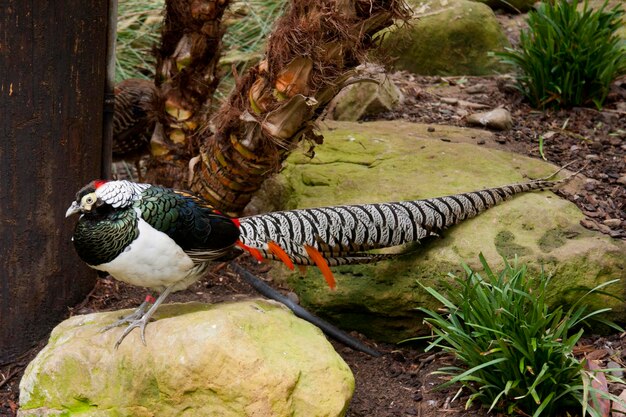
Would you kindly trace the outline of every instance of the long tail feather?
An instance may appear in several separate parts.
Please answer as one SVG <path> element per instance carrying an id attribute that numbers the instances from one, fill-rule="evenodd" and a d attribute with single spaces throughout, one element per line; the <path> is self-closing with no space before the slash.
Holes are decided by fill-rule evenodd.
<path id="1" fill-rule="evenodd" d="M 285 260 L 285 255 L 296 265 L 319 265 L 318 253 L 326 262 L 326 266 L 371 262 L 387 258 L 391 255 L 367 253 L 369 250 L 396 246 L 411 242 L 418 242 L 468 218 L 474 217 L 517 194 L 535 190 L 548 189 L 568 180 L 571 176 L 562 180 L 550 181 L 544 179 L 435 198 L 387 203 L 337 206 L 274 212 L 239 219 L 242 244 L 259 252 L 264 258 Z M 278 251 L 276 245 L 283 250 Z"/>

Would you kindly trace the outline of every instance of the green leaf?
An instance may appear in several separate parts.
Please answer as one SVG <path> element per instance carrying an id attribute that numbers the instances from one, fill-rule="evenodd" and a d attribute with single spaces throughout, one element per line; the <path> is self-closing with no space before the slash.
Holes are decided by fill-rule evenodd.
<path id="1" fill-rule="evenodd" d="M 452 378 L 439 387 L 460 383 L 472 392 L 465 407 L 478 400 L 491 410 L 504 411 L 508 410 L 527 415 L 550 415 L 580 403 L 585 412 L 593 416 L 597 414 L 584 400 L 591 390 L 581 364 L 572 354 L 585 329 L 577 326 L 591 320 L 611 322 L 599 316 L 609 309 L 588 310 L 585 298 L 601 292 L 616 281 L 612 280 L 585 291 L 575 304 L 566 311 L 559 305 L 550 307 L 545 300 L 551 277 L 545 275 L 543 269 L 538 277 L 529 276 L 528 269 L 515 260 L 510 263 L 506 261 L 503 269 L 497 272 L 491 269 L 484 258 L 480 256 L 483 269 L 480 275 L 464 264 L 465 278 L 450 275 L 452 279 L 441 283 L 442 291 L 426 288 L 427 292 L 449 310 L 445 315 L 422 308 L 436 338 L 427 349 L 436 346 L 454 354 L 460 365 L 443 368 L 439 370 Z"/>

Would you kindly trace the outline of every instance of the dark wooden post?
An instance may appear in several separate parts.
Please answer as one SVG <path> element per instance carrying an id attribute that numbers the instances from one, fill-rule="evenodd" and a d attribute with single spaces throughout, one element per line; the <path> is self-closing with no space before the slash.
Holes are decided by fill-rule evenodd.
<path id="1" fill-rule="evenodd" d="M 47 334 L 67 313 L 67 306 L 78 303 L 92 288 L 95 275 L 80 262 L 73 249 L 70 239 L 75 219 L 65 219 L 64 215 L 77 190 L 87 182 L 102 175 L 103 146 L 102 132 L 106 63 L 108 1 L 96 0 L 0 0 L 0 363 L 7 361 Z"/>

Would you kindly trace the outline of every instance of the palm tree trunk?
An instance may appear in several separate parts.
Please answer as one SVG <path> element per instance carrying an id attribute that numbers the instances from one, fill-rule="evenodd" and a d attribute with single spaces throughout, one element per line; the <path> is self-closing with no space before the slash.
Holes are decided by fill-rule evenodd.
<path id="1" fill-rule="evenodd" d="M 377 1 L 373 0 L 324 0 L 313 2 L 306 0 L 293 0 L 284 16 L 278 21 L 268 43 L 266 58 L 240 79 L 235 90 L 214 119 L 215 133 L 202 136 L 201 158 L 192 168 L 191 189 L 230 214 L 240 213 L 266 178 L 279 170 L 284 159 L 302 141 L 310 142 L 311 147 L 322 142 L 322 138 L 316 130 L 314 121 L 330 101 L 355 74 L 354 70 L 368 51 L 375 46 L 374 34 L 394 23 L 394 19 L 408 18 L 408 9 L 402 0 Z"/>
<path id="2" fill-rule="evenodd" d="M 311 144 L 311 149 L 322 142 L 322 136 L 316 131 L 315 120 L 334 96 L 356 75 L 355 69 L 370 49 L 376 46 L 374 35 L 398 19 L 408 19 L 408 9 L 403 0 L 292 0 L 283 17 L 277 21 L 268 43 L 265 58 L 238 80 L 236 88 L 211 121 L 211 131 L 208 117 L 211 100 L 217 81 L 215 73 L 221 34 L 219 24 L 227 1 L 171 0 L 167 3 L 166 21 L 158 60 L 157 83 L 160 87 L 163 106 L 161 121 L 163 129 L 153 137 L 152 160 L 149 166 L 149 177 L 157 182 L 190 188 L 227 213 L 238 214 L 243 210 L 265 179 L 279 170 L 283 161 L 302 140 Z"/>
<path id="3" fill-rule="evenodd" d="M 188 164 L 192 157 L 198 154 L 199 147 L 198 134 L 206 129 L 214 92 L 219 82 L 217 67 L 220 54 L 220 47 L 222 35 L 221 22 L 224 12 L 228 6 L 230 0 L 172 0 L 167 2 L 161 42 L 157 51 L 156 85 L 160 91 L 157 106 L 159 122 L 151 141 L 151 158 L 148 164 L 148 180 L 170 186 L 184 187 L 187 181 Z"/>

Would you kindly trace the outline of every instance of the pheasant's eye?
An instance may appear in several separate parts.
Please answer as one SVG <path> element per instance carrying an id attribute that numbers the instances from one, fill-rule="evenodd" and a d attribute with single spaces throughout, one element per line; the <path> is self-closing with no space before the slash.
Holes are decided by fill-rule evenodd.
<path id="1" fill-rule="evenodd" d="M 96 202 L 96 198 L 94 194 L 92 193 L 93 194 L 89 194 L 83 197 L 82 201 L 82 205 L 85 206 L 91 206 Z"/>

